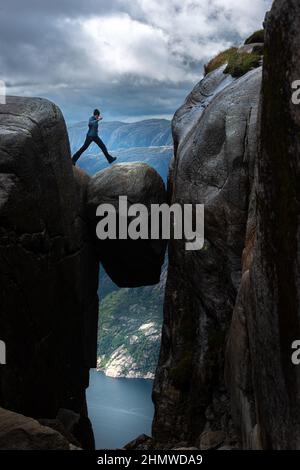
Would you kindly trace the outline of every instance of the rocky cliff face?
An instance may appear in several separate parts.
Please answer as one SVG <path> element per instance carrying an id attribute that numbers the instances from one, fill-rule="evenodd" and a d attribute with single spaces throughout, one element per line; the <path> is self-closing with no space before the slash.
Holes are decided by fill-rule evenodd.
<path id="1" fill-rule="evenodd" d="M 85 223 L 81 215 L 81 191 L 78 191 L 79 180 L 73 177 L 73 170 L 69 160 L 69 147 L 64 121 L 58 108 L 50 102 L 38 99 L 8 98 L 7 104 L 0 107 L 0 130 L 1 134 L 0 165 L 0 260 L 1 308 L 0 331 L 7 348 L 7 365 L 1 368 L 1 406 L 34 417 L 54 417 L 60 407 L 68 408 L 86 416 L 85 389 L 88 385 L 88 371 L 95 363 L 94 353 L 96 336 L 89 328 L 89 322 L 97 324 L 97 259 L 87 238 Z"/>
<path id="2" fill-rule="evenodd" d="M 170 176 L 170 198 L 173 202 L 205 204 L 205 245 L 203 251 L 187 253 L 180 241 L 172 241 L 169 253 L 170 261 L 166 293 L 162 345 L 153 394 L 156 408 L 153 430 L 156 445 L 168 447 L 179 441 L 202 448 L 203 439 L 213 435 L 211 448 L 219 447 L 224 440 L 246 448 L 300 449 L 299 390 L 300 369 L 291 364 L 292 342 L 299 338 L 299 183 L 299 108 L 292 103 L 292 82 L 299 79 L 299 2 L 276 0 L 267 22 L 262 88 L 261 83 L 261 67 L 234 81 L 223 74 L 223 67 L 209 74 L 193 91 L 182 108 L 174 115 L 173 128 L 176 156 Z M 216 445 L 215 438 L 223 432 L 227 435 Z"/>
<path id="3" fill-rule="evenodd" d="M 7 104 L 0 107 L 0 322 L 1 340 L 6 342 L 7 364 L 0 369 L 0 405 L 10 410 L 36 418 L 55 419 L 60 409 L 67 409 L 80 415 L 80 422 L 77 427 L 77 435 L 84 447 L 91 447 L 93 443 L 92 433 L 87 416 L 85 393 L 89 380 L 89 367 L 96 367 L 97 350 L 98 290 L 99 261 L 107 247 L 95 240 L 95 224 L 90 212 L 91 204 L 97 205 L 107 200 L 109 196 L 95 181 L 72 167 L 69 145 L 65 124 L 59 109 L 53 104 L 45 100 L 8 97 Z M 141 167 L 132 164 L 125 175 L 121 166 L 111 169 L 119 185 L 120 195 L 129 195 L 137 201 L 147 202 L 147 197 L 154 197 L 157 202 L 165 200 L 163 182 L 156 172 L 145 165 Z M 128 260 L 132 259 L 132 268 L 128 277 L 126 269 L 116 271 L 117 259 L 105 252 L 106 266 L 110 270 L 113 280 L 125 286 L 134 286 L 137 279 L 139 283 L 159 280 L 160 268 L 164 255 L 165 244 L 156 245 L 150 256 L 147 276 L 142 277 L 144 271 L 138 250 L 133 242 L 128 248 L 126 242 L 122 244 Z M 110 176 L 109 171 L 98 183 L 106 188 Z M 131 187 L 126 178 L 131 178 L 134 173 L 135 188 Z M 116 241 L 115 252 L 121 252 Z M 147 263 L 146 246 L 143 261 Z M 90 187 L 93 195 L 89 201 Z"/>
<path id="4" fill-rule="evenodd" d="M 186 252 L 184 241 L 175 240 L 170 244 L 162 342 L 153 395 L 156 409 L 153 427 L 154 447 L 226 448 L 239 445 L 250 449 L 300 449 L 299 406 L 300 370 L 291 361 L 291 343 L 300 338 L 299 282 L 300 276 L 299 228 L 300 110 L 292 101 L 292 82 L 300 78 L 299 52 L 300 38 L 298 23 L 300 8 L 298 0 L 276 0 L 267 21 L 264 65 L 235 80 L 224 72 L 224 66 L 209 74 L 194 90 L 174 117 L 173 126 L 175 157 L 169 177 L 169 202 L 205 204 L 205 246 L 200 252 Z M 69 446 L 60 433 L 52 433 L 44 424 L 71 429 L 84 447 L 92 447 L 93 441 L 86 410 L 85 397 L 89 368 L 96 362 L 99 260 L 103 263 L 113 280 L 121 286 L 131 287 L 158 282 L 165 249 L 164 243 L 102 242 L 95 239 L 95 209 L 102 201 L 116 205 L 119 194 L 127 195 L 130 202 L 162 203 L 166 198 L 161 177 L 146 165 L 134 164 L 113 167 L 92 178 L 72 168 L 65 124 L 58 108 L 43 99 L 8 98 L 8 103 L 0 108 L 0 331 L 7 348 L 7 364 L 0 369 L 0 404 L 13 411 L 37 418 L 43 424 L 0 410 L 7 424 L 0 437 L 6 441 L 6 429 L 16 433 L 10 447 L 26 448 L 28 440 L 17 441 L 28 430 L 29 440 L 41 436 L 56 447 L 65 448 Z M 34 448 L 44 444 L 38 439 Z"/>
<path id="5" fill-rule="evenodd" d="M 165 304 L 165 314 L 161 354 L 155 382 L 154 393 L 156 412 L 153 429 L 155 438 L 161 442 L 167 436 L 174 442 L 185 441 L 193 445 L 203 430 L 218 429 L 228 425 L 228 399 L 223 379 L 224 361 L 224 342 L 230 323 L 241 275 L 241 259 L 245 235 L 251 183 L 256 152 L 256 124 L 261 76 L 260 68 L 235 81 L 225 75 L 222 67 L 206 77 L 188 98 L 183 108 L 176 113 L 173 123 L 173 128 L 177 150 L 171 184 L 171 202 L 205 204 L 205 245 L 203 251 L 187 252 L 182 241 L 172 241 L 169 254 L 170 258 Z M 207 94 L 211 95 L 211 102 L 207 105 Z M 181 129 L 188 124 L 188 130 Z"/>
<path id="6" fill-rule="evenodd" d="M 292 343 L 300 338 L 299 281 L 300 254 L 299 249 L 299 191 L 300 147 L 299 143 L 300 117 L 299 107 L 292 102 L 292 83 L 300 77 L 299 49 L 300 43 L 299 22 L 300 6 L 298 1 L 287 2 L 276 0 L 269 16 L 265 44 L 267 52 L 264 66 L 261 104 L 260 141 L 257 163 L 257 172 L 254 184 L 254 211 L 249 217 L 249 228 L 243 264 L 243 280 L 233 320 L 227 359 L 228 364 L 235 357 L 234 367 L 229 370 L 230 389 L 234 391 L 233 410 L 237 419 L 245 447 L 280 449 L 300 449 L 300 418 L 299 411 L 300 369 L 291 363 Z"/>

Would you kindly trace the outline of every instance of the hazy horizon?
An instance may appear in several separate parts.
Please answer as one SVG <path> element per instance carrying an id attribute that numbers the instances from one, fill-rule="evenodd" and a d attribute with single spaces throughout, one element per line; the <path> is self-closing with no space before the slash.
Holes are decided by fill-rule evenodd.
<path id="1" fill-rule="evenodd" d="M 167 121 L 171 123 L 172 119 L 172 115 L 170 118 L 160 117 L 147 117 L 143 118 L 143 117 L 135 119 L 133 118 L 126 121 L 125 120 L 111 119 L 105 119 L 99 124 L 100 128 L 102 123 L 114 123 L 118 122 L 124 124 L 131 124 L 148 121 L 153 120 L 163 120 Z M 84 125 L 88 125 L 88 119 L 92 113 L 93 110 L 91 110 L 90 115 L 87 116 L 87 119 L 78 121 L 70 122 L 67 121 L 67 125 L 70 127 L 75 126 L 80 124 Z"/>

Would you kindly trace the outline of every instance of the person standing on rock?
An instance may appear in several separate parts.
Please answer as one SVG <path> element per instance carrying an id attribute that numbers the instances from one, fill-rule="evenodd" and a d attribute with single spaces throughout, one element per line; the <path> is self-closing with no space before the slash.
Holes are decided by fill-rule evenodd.
<path id="1" fill-rule="evenodd" d="M 98 131 L 98 126 L 99 122 L 103 119 L 100 114 L 100 111 L 97 109 L 95 109 L 93 115 L 89 120 L 89 125 L 88 123 L 89 129 L 85 141 L 82 147 L 73 155 L 72 160 L 74 166 L 77 161 L 85 150 L 89 147 L 92 142 L 95 142 L 100 148 L 110 164 L 116 160 L 116 157 L 111 156 L 102 140 L 99 138 Z"/>

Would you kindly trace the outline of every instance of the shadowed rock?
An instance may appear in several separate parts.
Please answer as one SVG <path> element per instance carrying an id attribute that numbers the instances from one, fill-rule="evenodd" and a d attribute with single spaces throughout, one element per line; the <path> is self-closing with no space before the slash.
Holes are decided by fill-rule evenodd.
<path id="1" fill-rule="evenodd" d="M 256 236 L 256 200 L 257 168 L 253 182 L 248 214 L 247 228 L 244 248 L 242 260 L 242 278 L 236 301 L 229 333 L 226 346 L 225 367 L 225 378 L 230 394 L 232 416 L 242 444 L 243 448 L 256 450 L 261 448 L 258 438 L 257 431 L 256 405 L 252 377 L 252 369 L 250 349 L 248 324 L 250 311 L 253 307 L 253 300 L 251 292 L 250 275 L 250 270 L 253 260 L 253 252 Z"/>
<path id="2" fill-rule="evenodd" d="M 257 163 L 257 175 L 253 189 L 255 213 L 249 214 L 247 243 L 244 254 L 243 279 L 233 320 L 227 357 L 230 388 L 235 392 L 232 398 L 232 408 L 243 439 L 244 447 L 268 449 L 300 449 L 300 412 L 299 407 L 300 385 L 300 368 L 292 363 L 292 343 L 300 338 L 300 243 L 299 207 L 300 193 L 300 107 L 292 103 L 292 83 L 300 78 L 300 64 L 299 60 L 300 34 L 299 26 L 300 6 L 298 1 L 276 0 L 268 17 L 265 44 L 266 53 L 263 72 L 260 135 L 260 147 Z"/>
<path id="3" fill-rule="evenodd" d="M 35 420 L 13 412 L 0 408 L 0 450 L 70 450 L 75 447 L 61 434 L 52 428 L 40 424 Z"/>
<path id="4" fill-rule="evenodd" d="M 99 267 L 90 242 L 82 213 L 82 196 L 85 189 L 80 189 L 81 183 L 74 179 L 66 127 L 60 110 L 48 100 L 7 97 L 7 104 L 0 106 L 0 323 L 1 339 L 5 341 L 7 352 L 7 365 L 0 370 L 0 390 L 1 404 L 7 408 L 34 417 L 54 418 L 59 408 L 67 408 L 86 416 L 85 390 L 89 381 L 88 369 L 96 364 L 96 330 L 91 337 L 89 323 L 96 324 L 98 312 L 97 295 Z"/>
<path id="5" fill-rule="evenodd" d="M 300 63 L 299 59 L 300 41 L 299 19 L 300 15 L 300 3 L 295 0 L 288 1 L 276 0 L 268 18 L 265 44 L 267 52 L 263 74 L 261 133 L 260 152 L 258 160 L 257 241 L 254 252 L 253 270 L 251 274 L 254 296 L 254 309 L 249 323 L 251 356 L 254 373 L 254 385 L 256 400 L 259 438 L 263 448 L 284 449 L 300 449 L 300 369 L 291 362 L 292 343 L 300 338 L 300 184 L 300 107 L 292 102 L 292 83 L 300 78 Z"/>
<path id="6" fill-rule="evenodd" d="M 88 188 L 88 196 L 87 203 L 90 222 L 96 235 L 96 226 L 100 219 L 96 217 L 97 207 L 101 204 L 112 204 L 115 208 L 119 218 L 119 196 L 128 196 L 128 207 L 134 204 L 144 204 L 148 209 L 150 215 L 150 204 L 161 204 L 166 202 L 166 192 L 162 179 L 154 169 L 143 163 L 131 163 L 113 166 L 96 174 L 90 181 Z M 96 247 L 99 259 L 111 279 L 120 287 L 135 287 L 156 284 L 160 281 L 161 268 L 163 264 L 166 246 L 166 242 L 159 240 L 128 240 L 100 240 L 95 237 Z M 133 218 L 128 218 L 129 223 Z"/>
<path id="7" fill-rule="evenodd" d="M 214 97 L 197 122 L 197 113 L 185 106 L 175 116 L 173 128 L 180 130 L 170 190 L 173 201 L 196 201 L 206 204 L 205 229 L 206 244 L 202 252 L 186 254 L 179 242 L 172 242 L 170 248 L 170 263 L 166 295 L 162 348 L 154 389 L 156 412 L 153 429 L 154 441 L 168 444 L 180 438 L 192 444 L 201 429 L 209 437 L 218 430 L 226 431 L 225 448 L 237 447 L 229 436 L 232 431 L 231 415 L 243 449 L 300 449 L 300 369 L 292 363 L 292 343 L 300 338 L 300 249 L 299 207 L 300 193 L 299 179 L 300 173 L 300 107 L 292 102 L 292 83 L 300 78 L 299 52 L 300 44 L 299 24 L 300 6 L 298 1 L 275 0 L 266 24 L 265 53 L 260 111 L 257 106 L 260 89 L 260 70 L 253 71 Z M 223 381 L 225 344 L 226 348 L 225 370 L 227 391 Z M 187 130 L 179 129 L 182 122 Z M 191 109 L 195 105 L 190 97 Z"/>
<path id="8" fill-rule="evenodd" d="M 225 342 L 241 277 L 241 260 L 245 237 L 251 184 L 253 176 L 256 153 L 256 130 L 259 95 L 261 83 L 261 68 L 252 71 L 237 81 L 225 77 L 223 67 L 205 78 L 194 90 L 182 108 L 175 114 L 173 126 L 177 148 L 170 188 L 172 202 L 205 204 L 205 246 L 201 251 L 187 252 L 183 242 L 175 240 L 170 243 L 168 276 L 165 301 L 162 346 L 154 387 L 155 415 L 153 427 L 154 440 L 164 445 L 181 440 L 193 445 L 197 442 L 203 430 L 227 429 L 230 418 L 230 405 L 223 378 Z M 205 105 L 203 89 L 208 91 L 210 103 Z"/>

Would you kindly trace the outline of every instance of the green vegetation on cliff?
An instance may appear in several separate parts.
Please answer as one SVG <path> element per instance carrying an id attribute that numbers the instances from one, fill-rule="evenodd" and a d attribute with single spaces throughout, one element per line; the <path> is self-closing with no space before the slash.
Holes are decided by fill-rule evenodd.
<path id="1" fill-rule="evenodd" d="M 255 31 L 251 36 L 247 38 L 244 44 L 246 45 L 250 44 L 259 43 L 264 43 L 264 38 L 265 32 L 262 28 L 261 30 Z"/>
<path id="2" fill-rule="evenodd" d="M 158 286 L 126 289 L 119 289 L 110 281 L 106 275 L 102 275 L 103 290 L 100 286 L 101 297 L 98 336 L 98 367 L 110 376 L 139 377 L 145 377 L 152 378 L 157 364 L 160 344 L 160 337 L 163 313 L 163 292 L 164 280 Z"/>
<path id="3" fill-rule="evenodd" d="M 204 68 L 205 72 L 205 75 L 215 70 L 221 66 L 227 64 L 230 60 L 232 56 L 236 54 L 237 50 L 237 48 L 236 47 L 232 47 L 218 54 L 206 64 Z"/>
<path id="4" fill-rule="evenodd" d="M 257 68 L 260 64 L 261 56 L 260 52 L 259 52 L 254 49 L 253 52 L 247 52 L 239 51 L 237 48 L 233 47 L 220 53 L 209 62 L 205 67 L 205 75 L 225 64 L 227 64 L 224 73 L 230 74 L 234 77 L 240 77 L 244 75 L 252 69 Z"/>
<path id="5" fill-rule="evenodd" d="M 241 77 L 252 69 L 258 67 L 260 64 L 261 57 L 263 53 L 264 34 L 264 30 L 259 30 L 254 32 L 251 36 L 247 38 L 244 44 L 247 45 L 258 43 L 256 47 L 253 48 L 252 52 L 242 50 L 237 47 L 232 47 L 219 53 L 204 66 L 204 74 L 205 76 L 223 65 L 228 64 L 223 73 L 231 74 L 234 77 Z"/>
<path id="6" fill-rule="evenodd" d="M 235 77 L 240 77 L 244 75 L 252 69 L 258 67 L 261 59 L 261 55 L 257 52 L 235 52 L 230 58 L 227 66 L 223 73 L 228 73 Z"/>

